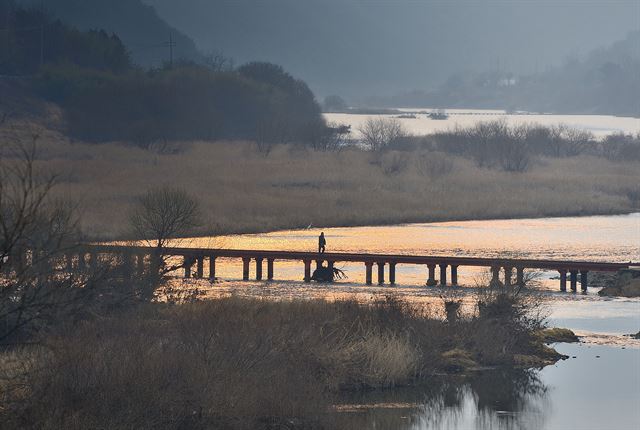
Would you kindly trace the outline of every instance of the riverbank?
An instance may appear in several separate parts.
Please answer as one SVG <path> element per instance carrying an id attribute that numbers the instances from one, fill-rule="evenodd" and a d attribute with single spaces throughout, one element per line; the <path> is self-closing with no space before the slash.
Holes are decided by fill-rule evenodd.
<path id="1" fill-rule="evenodd" d="M 537 160 L 526 173 L 514 173 L 480 168 L 466 158 L 435 152 L 416 150 L 411 152 L 391 151 L 379 154 L 353 148 L 339 152 L 319 152 L 296 145 L 276 145 L 268 155 L 260 153 L 251 142 L 156 143 L 147 149 L 118 143 L 96 145 L 71 141 L 62 134 L 27 123 L 0 129 L 0 137 L 7 141 L 24 140 L 40 134 L 38 167 L 59 174 L 60 185 L 55 189 L 56 195 L 77 201 L 81 210 L 81 228 L 90 239 L 113 239 L 129 237 L 128 214 L 135 197 L 142 194 L 150 187 L 164 184 L 184 188 L 199 199 L 204 217 L 198 235 L 211 235 L 271 231 L 312 226 L 343 226 L 376 225 L 454 220 L 511 218 L 629 213 L 640 209 L 640 162 L 615 162 L 602 158 L 587 156 Z"/>
<path id="2" fill-rule="evenodd" d="M 365 305 L 350 301 L 327 302 L 322 300 L 288 301 L 231 298 L 176 305 L 149 305 L 106 317 L 99 317 L 50 333 L 42 347 L 27 349 L 4 358 L 3 371 L 14 371 L 14 388 L 4 385 L 4 406 L 0 414 L 7 427 L 92 428 L 209 428 L 213 427 L 238 428 L 332 428 L 334 402 L 342 392 L 408 385 L 440 373 L 458 373 L 489 366 L 512 366 L 537 367 L 554 362 L 563 356 L 545 346 L 537 331 L 540 321 L 526 318 L 521 305 L 504 296 L 487 296 L 477 315 L 444 321 L 421 308 L 390 298 Z"/>

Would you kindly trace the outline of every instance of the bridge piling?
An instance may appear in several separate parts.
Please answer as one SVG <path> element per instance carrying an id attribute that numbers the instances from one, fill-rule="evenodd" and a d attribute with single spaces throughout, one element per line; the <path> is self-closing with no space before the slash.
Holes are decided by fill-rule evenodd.
<path id="1" fill-rule="evenodd" d="M 365 262 L 365 266 L 366 270 L 365 279 L 366 285 L 371 285 L 372 283 L 372 269 L 373 263 L 371 262 Z"/>
<path id="2" fill-rule="evenodd" d="M 304 282 L 309 283 L 311 280 L 311 260 L 304 260 Z"/>
<path id="3" fill-rule="evenodd" d="M 396 270 L 396 263 L 394 262 L 390 262 L 389 265 L 389 282 L 392 286 L 393 285 L 395 284 Z"/>
<path id="4" fill-rule="evenodd" d="M 490 286 L 495 287 L 500 286 L 500 282 L 499 278 L 500 268 L 499 266 L 492 266 L 491 269 L 492 274 L 492 278 L 490 282 Z"/>
<path id="5" fill-rule="evenodd" d="M 457 268 L 458 270 L 458 265 L 451 265 L 451 285 L 453 286 L 457 286 L 458 284 L 458 275 Z"/>
<path id="6" fill-rule="evenodd" d="M 197 263 L 196 267 L 197 273 L 197 278 L 201 280 L 204 276 L 204 255 L 201 255 L 196 258 Z"/>
<path id="7" fill-rule="evenodd" d="M 506 288 L 511 288 L 512 284 L 513 268 L 511 267 L 506 266 L 505 265 L 504 270 L 505 276 L 504 274 L 505 280 L 504 284 Z"/>
<path id="8" fill-rule="evenodd" d="M 566 292 L 567 290 L 567 270 L 565 269 L 561 269 L 563 270 L 559 270 L 560 276 L 560 291 L 562 292 Z"/>
<path id="9" fill-rule="evenodd" d="M 191 276 L 191 270 L 192 262 L 190 257 L 188 256 L 184 256 L 183 258 L 184 278 L 190 278 Z"/>
<path id="10" fill-rule="evenodd" d="M 570 273 L 570 287 L 572 292 L 576 292 L 577 290 L 577 275 L 578 271 L 576 270 L 571 270 Z"/>
<path id="11" fill-rule="evenodd" d="M 216 257 L 212 255 L 210 256 L 209 257 L 209 278 L 210 280 L 215 281 L 216 275 Z"/>
<path id="12" fill-rule="evenodd" d="M 520 266 L 519 265 L 516 269 L 516 278 L 517 286 L 520 288 L 524 287 L 524 267 Z"/>
<path id="13" fill-rule="evenodd" d="M 138 277 L 139 277 L 143 276 L 145 267 L 145 254 L 141 253 L 138 253 L 136 257 L 136 272 Z"/>
<path id="14" fill-rule="evenodd" d="M 440 269 L 440 286 L 445 287 L 447 284 L 447 264 L 442 263 L 439 265 Z"/>
<path id="15" fill-rule="evenodd" d="M 272 281 L 274 278 L 274 259 L 267 259 L 267 279 L 268 281 Z"/>
<path id="16" fill-rule="evenodd" d="M 263 259 L 261 258 L 257 258 L 255 259 L 256 265 L 256 279 L 257 281 L 261 281 L 262 279 Z"/>
<path id="17" fill-rule="evenodd" d="M 385 267 L 385 263 L 383 262 L 377 262 L 378 270 L 378 284 L 380 285 L 384 284 L 385 280 L 385 273 L 384 269 Z"/>
<path id="18" fill-rule="evenodd" d="M 69 272 L 73 271 L 73 254 L 69 253 L 68 252 L 65 256 L 65 258 L 66 270 Z"/>
<path id="19" fill-rule="evenodd" d="M 90 252 L 89 255 L 89 267 L 94 270 L 96 270 L 98 267 L 99 266 L 98 255 L 96 252 Z"/>
<path id="20" fill-rule="evenodd" d="M 586 270 L 581 270 L 580 273 L 580 277 L 581 289 L 583 292 L 587 292 L 588 284 L 588 271 Z"/>
<path id="21" fill-rule="evenodd" d="M 122 254 L 122 267 L 123 275 L 126 279 L 130 279 L 132 276 L 133 271 L 132 270 L 132 253 L 127 251 L 123 253 Z"/>
<path id="22" fill-rule="evenodd" d="M 435 271 L 436 265 L 434 264 L 429 264 L 428 267 L 428 275 L 427 286 L 435 286 L 436 284 L 435 275 Z"/>
<path id="23" fill-rule="evenodd" d="M 243 263 L 243 279 L 244 281 L 248 281 L 249 280 L 249 276 L 250 268 L 249 269 L 250 261 L 251 259 L 247 257 L 243 257 L 242 259 Z"/>

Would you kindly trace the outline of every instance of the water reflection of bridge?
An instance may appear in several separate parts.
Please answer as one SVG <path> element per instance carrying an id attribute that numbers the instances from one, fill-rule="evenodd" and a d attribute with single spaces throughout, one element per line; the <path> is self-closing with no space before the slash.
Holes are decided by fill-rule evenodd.
<path id="1" fill-rule="evenodd" d="M 67 268 L 84 267 L 93 262 L 99 261 L 101 256 L 118 256 L 126 272 L 142 274 L 151 270 L 161 257 L 170 257 L 181 258 L 185 277 L 205 278 L 205 259 L 208 263 L 206 277 L 212 280 L 216 278 L 216 258 L 234 258 L 241 259 L 243 263 L 243 280 L 249 280 L 251 262 L 255 263 L 255 280 L 262 280 L 264 262 L 266 261 L 266 280 L 274 280 L 274 261 L 301 261 L 304 265 L 304 281 L 310 282 L 313 262 L 318 267 L 325 265 L 331 268 L 338 262 L 353 262 L 364 263 L 366 284 L 372 284 L 373 280 L 374 264 L 377 269 L 377 284 L 385 284 L 385 276 L 387 271 L 389 284 L 396 284 L 396 268 L 397 264 L 426 266 L 427 279 L 426 284 L 431 287 L 439 284 L 443 286 L 458 284 L 458 270 L 459 266 L 483 267 L 490 268 L 492 275 L 491 283 L 501 283 L 506 286 L 522 286 L 525 281 L 525 269 L 558 271 L 560 275 L 560 291 L 567 291 L 567 281 L 572 291 L 576 291 L 579 277 L 582 290 L 586 291 L 588 284 L 588 275 L 589 271 L 604 272 L 614 272 L 635 265 L 631 263 L 619 263 L 579 261 L 502 258 L 489 258 L 446 256 L 398 255 L 355 253 L 327 253 L 288 251 L 247 250 L 227 249 L 189 248 L 168 247 L 160 249 L 151 247 L 99 245 L 87 245 L 66 256 Z M 436 269 L 439 269 L 439 277 L 436 281 Z"/>

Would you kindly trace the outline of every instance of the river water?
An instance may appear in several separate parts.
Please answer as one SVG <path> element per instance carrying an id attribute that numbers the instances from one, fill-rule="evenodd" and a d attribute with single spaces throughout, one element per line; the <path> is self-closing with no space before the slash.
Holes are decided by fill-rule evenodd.
<path id="1" fill-rule="evenodd" d="M 557 351 L 572 357 L 541 370 L 521 371 L 496 370 L 483 372 L 464 380 L 448 377 L 429 380 L 424 386 L 403 389 L 371 392 L 346 398 L 336 407 L 340 410 L 337 426 L 341 428 L 406 429 L 640 429 L 640 341 L 624 335 L 640 331 L 640 299 L 604 298 L 597 295 L 598 288 L 590 288 L 587 294 L 559 292 L 556 272 L 537 273 L 535 288 L 541 291 L 547 304 L 549 325 L 570 328 L 581 337 L 581 344 L 555 344 Z M 640 262 L 640 214 L 613 216 L 452 222 L 372 227 L 323 228 L 329 251 L 438 255 L 499 256 L 627 262 Z M 242 271 L 240 262 L 222 259 L 217 265 L 220 280 L 213 285 L 197 280 L 183 280 L 184 284 L 202 287 L 212 296 L 235 294 L 279 299 L 320 297 L 329 299 L 352 298 L 367 300 L 381 295 L 395 294 L 407 300 L 441 309 L 441 296 L 457 295 L 470 303 L 485 275 L 482 270 L 460 267 L 460 288 L 434 288 L 425 286 L 427 273 L 424 267 L 399 265 L 397 269 L 397 286 L 364 286 L 364 267 L 359 264 L 339 264 L 349 278 L 330 285 L 304 284 L 302 263 L 276 262 L 275 271 L 277 282 L 239 282 Z M 256 234 L 182 240 L 181 246 L 277 250 L 315 250 L 320 230 L 312 226 L 308 229 Z"/>
<path id="2" fill-rule="evenodd" d="M 424 135 L 451 129 L 457 126 L 464 128 L 475 125 L 479 122 L 501 119 L 511 125 L 526 124 L 537 124 L 548 126 L 563 124 L 573 128 L 592 132 L 595 136 L 600 137 L 616 133 L 635 133 L 640 132 L 640 118 L 599 115 L 574 115 L 532 114 L 520 115 L 508 114 L 504 111 L 496 110 L 450 109 L 445 110 L 450 115 L 444 120 L 431 120 L 426 113 L 433 109 L 398 109 L 401 111 L 414 114 L 416 118 L 397 118 L 409 133 L 415 135 Z M 359 137 L 358 129 L 371 117 L 398 117 L 398 115 L 363 115 L 343 113 L 328 113 L 324 115 L 328 121 L 351 126 L 354 139 Z"/>

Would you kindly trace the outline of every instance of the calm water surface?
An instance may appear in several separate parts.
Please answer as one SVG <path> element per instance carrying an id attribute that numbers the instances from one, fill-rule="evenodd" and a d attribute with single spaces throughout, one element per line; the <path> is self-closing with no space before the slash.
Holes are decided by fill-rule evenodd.
<path id="1" fill-rule="evenodd" d="M 432 120 L 425 114 L 416 113 L 416 119 L 398 119 L 411 134 L 418 135 L 424 135 L 455 128 L 457 126 L 465 128 L 481 122 L 502 119 L 511 125 L 526 124 L 538 124 L 548 126 L 552 126 L 560 124 L 565 124 L 572 128 L 589 131 L 600 137 L 619 132 L 635 134 L 640 131 L 640 119 L 636 118 L 599 115 L 545 115 L 539 114 L 517 115 L 509 115 L 505 111 L 493 110 L 447 109 L 449 116 L 447 120 Z M 359 137 L 358 129 L 371 117 L 397 117 L 397 115 L 360 115 L 336 113 L 324 114 L 328 121 L 352 126 L 353 139 Z M 404 111 L 409 112 L 431 111 L 431 109 L 400 109 Z"/>
<path id="2" fill-rule="evenodd" d="M 547 302 L 550 325 L 571 328 L 581 336 L 581 344 L 558 344 L 555 349 L 571 358 L 538 371 L 486 371 L 464 381 L 451 378 L 434 378 L 421 387 L 369 393 L 345 398 L 338 407 L 340 428 L 359 429 L 602 429 L 640 429 L 640 342 L 624 335 L 640 331 L 640 299 L 602 298 L 596 294 L 597 288 L 591 288 L 588 294 L 558 293 L 556 273 L 540 273 L 538 282 Z M 499 256 L 627 262 L 640 260 L 640 214 L 614 216 L 454 222 L 376 227 L 334 228 L 324 229 L 330 251 L 439 255 Z M 218 263 L 218 275 L 225 280 L 206 287 L 213 296 L 231 294 L 277 298 L 355 298 L 365 300 L 392 293 L 414 302 L 441 309 L 441 295 L 457 295 L 470 304 L 476 289 L 471 287 L 485 275 L 482 271 L 460 267 L 460 279 L 466 288 L 425 288 L 426 272 L 425 267 L 397 266 L 398 287 L 363 286 L 364 268 L 359 265 L 340 265 L 350 278 L 332 285 L 303 284 L 301 263 L 276 262 L 275 270 L 277 282 L 237 282 L 241 275 L 241 265 L 233 260 Z M 242 249 L 316 250 L 319 229 L 302 230 L 184 240 L 181 245 L 200 247 L 222 247 Z M 202 286 L 202 281 L 185 280 L 179 282 Z"/>
<path id="3" fill-rule="evenodd" d="M 640 213 L 629 215 L 507 220 L 470 221 L 364 227 L 336 228 L 322 229 L 327 239 L 327 251 L 423 255 L 448 255 L 490 257 L 524 257 L 544 259 L 565 259 L 621 262 L 640 261 Z M 311 229 L 273 232 L 272 233 L 189 239 L 182 242 L 182 246 L 243 249 L 308 251 L 317 250 L 317 238 L 321 230 L 311 226 Z M 397 265 L 397 284 L 405 286 L 423 286 L 427 278 L 426 268 L 422 266 Z M 277 280 L 300 281 L 303 275 L 302 262 L 275 262 L 275 276 Z M 358 285 L 364 282 L 365 271 L 363 265 L 358 263 L 339 263 L 337 267 L 343 269 L 348 277 L 348 282 Z M 236 260 L 230 260 L 218 265 L 218 275 L 224 279 L 238 280 L 241 276 L 241 263 Z M 459 267 L 459 280 L 460 284 L 473 285 L 483 280 L 485 270 L 477 268 Z M 556 272 L 539 273 L 540 282 L 547 288 L 557 289 L 557 282 L 550 279 L 558 276 Z"/>

